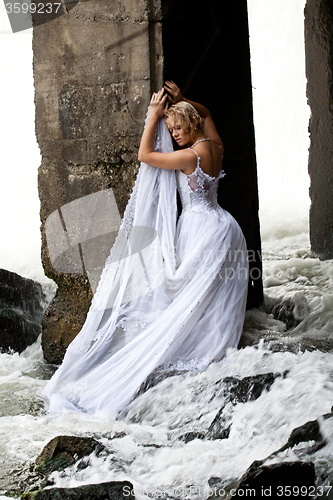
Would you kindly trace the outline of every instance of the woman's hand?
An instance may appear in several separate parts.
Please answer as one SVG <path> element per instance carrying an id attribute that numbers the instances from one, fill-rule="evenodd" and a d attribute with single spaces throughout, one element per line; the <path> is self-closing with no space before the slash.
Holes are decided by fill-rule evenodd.
<path id="1" fill-rule="evenodd" d="M 161 154 L 159 153 L 154 153 L 153 148 L 155 131 L 158 119 L 163 116 L 169 105 L 167 102 L 167 97 L 168 97 L 163 88 L 158 92 L 153 94 L 150 103 L 148 118 L 143 132 L 140 145 L 138 154 L 138 158 L 140 162 L 149 162 L 152 154 Z"/>
<path id="2" fill-rule="evenodd" d="M 169 98 L 173 105 L 174 104 L 176 103 L 184 100 L 184 98 L 178 86 L 172 81 L 166 81 L 165 84 L 164 89 L 170 94 Z"/>
<path id="3" fill-rule="evenodd" d="M 166 93 L 164 95 L 164 88 L 163 88 L 158 92 L 153 94 L 150 102 L 150 106 L 149 115 L 155 117 L 159 118 L 163 116 L 169 105 L 166 101 L 168 96 Z"/>

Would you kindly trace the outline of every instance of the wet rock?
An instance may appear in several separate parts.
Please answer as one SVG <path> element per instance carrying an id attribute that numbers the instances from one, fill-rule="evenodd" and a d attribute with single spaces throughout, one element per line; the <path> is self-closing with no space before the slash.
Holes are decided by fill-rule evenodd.
<path id="1" fill-rule="evenodd" d="M 122 431 L 121 432 L 117 432 L 110 438 L 111 440 L 116 439 L 120 439 L 126 436 L 127 434 L 126 432 Z"/>
<path id="2" fill-rule="evenodd" d="M 21 500 L 121 500 L 130 498 L 134 499 L 133 485 L 127 481 L 120 482 L 106 482 L 104 483 L 87 485 L 74 488 L 55 488 L 26 493 L 21 496 Z"/>
<path id="3" fill-rule="evenodd" d="M 301 319 L 296 318 L 294 312 L 295 308 L 295 304 L 290 300 L 286 300 L 273 306 L 270 312 L 274 317 L 276 319 L 282 322 L 286 325 L 286 330 L 289 330 L 297 326 L 301 321 Z"/>
<path id="4" fill-rule="evenodd" d="M 325 420 L 333 417 L 333 406 L 330 413 L 326 414 L 319 418 L 313 421 L 309 421 L 301 426 L 296 428 L 292 431 L 286 444 L 279 449 L 270 456 L 271 457 L 279 453 L 284 451 L 289 448 L 292 448 L 302 442 L 307 443 L 305 442 L 315 441 L 315 445 L 302 450 L 297 453 L 307 454 L 309 455 L 314 453 L 326 445 L 327 443 L 326 439 L 323 436 L 320 431 L 320 424 L 319 422 L 320 418 Z"/>
<path id="5" fill-rule="evenodd" d="M 285 376 L 287 372 L 283 374 L 273 373 L 261 374 L 240 379 L 233 377 L 228 377 L 215 383 L 221 385 L 221 390 L 217 392 L 224 397 L 224 403 L 214 418 L 207 431 L 197 430 L 192 430 L 179 436 L 178 439 L 186 443 L 196 439 L 209 439 L 213 440 L 220 439 L 229 439 L 232 419 L 232 410 L 225 413 L 225 409 L 229 402 L 234 405 L 240 403 L 244 403 L 248 401 L 252 401 L 260 397 L 264 390 L 269 390 L 277 377 Z M 152 382 L 154 386 L 157 379 L 152 373 Z M 172 374 L 177 376 L 178 372 Z"/>
<path id="6" fill-rule="evenodd" d="M 293 430 L 287 442 L 286 447 L 291 448 L 296 445 L 302 442 L 314 441 L 319 442 L 325 441 L 320 431 L 320 427 L 318 421 L 316 420 L 314 421 L 310 421 L 303 425 Z"/>
<path id="7" fill-rule="evenodd" d="M 0 269 L 0 349 L 5 352 L 16 351 L 20 353 L 27 347 L 36 341 L 41 332 L 41 322 L 47 303 L 47 299 L 40 284 L 30 279 L 26 279 L 15 273 L 6 270 Z"/>
<path id="8" fill-rule="evenodd" d="M 218 414 L 210 425 L 207 436 L 208 438 L 213 440 L 220 439 L 228 439 L 230 434 L 231 424 L 228 425 L 228 420 L 224 419 L 222 415 Z"/>
<path id="9" fill-rule="evenodd" d="M 313 463 L 298 462 L 288 462 L 263 466 L 262 467 L 261 462 L 254 462 L 245 473 L 239 481 L 231 481 L 228 485 L 219 477 L 212 477 L 207 481 L 210 489 L 210 496 L 205 500 L 229 500 L 240 497 L 249 498 L 268 498 L 276 500 L 289 498 L 303 498 L 307 499 L 315 497 L 315 469 Z"/>
<path id="10" fill-rule="evenodd" d="M 314 496 L 315 480 L 315 469 L 313 463 L 295 462 L 284 463 L 258 467 L 256 463 L 252 464 L 248 470 L 240 480 L 236 488 L 232 489 L 227 500 L 234 498 L 245 497 L 283 499 L 291 495 L 293 499 L 297 498 L 308 499 Z"/>
<path id="11" fill-rule="evenodd" d="M 61 470 L 73 464 L 84 457 L 89 455 L 94 451 L 99 454 L 106 449 L 103 446 L 93 438 L 70 436 L 57 436 L 50 441 L 44 448 L 36 460 L 37 472 L 41 475 L 46 476 L 56 470 Z"/>
<path id="12" fill-rule="evenodd" d="M 92 296 L 89 283 L 87 277 L 77 275 L 74 280 L 68 275 L 64 275 L 56 281 L 58 286 L 57 292 L 51 303 L 45 312 L 42 322 L 42 344 L 44 359 L 49 363 L 60 365 L 64 355 L 68 346 L 82 328 L 88 311 Z M 54 279 L 54 275 L 48 275 Z"/>
<path id="13" fill-rule="evenodd" d="M 196 439 L 203 439 L 207 436 L 203 433 L 194 431 L 190 431 L 180 436 L 178 439 L 187 443 Z"/>
<path id="14" fill-rule="evenodd" d="M 187 372 L 176 370 L 162 370 L 156 369 L 151 373 L 141 385 L 136 394 L 135 397 L 137 397 L 164 380 L 169 377 L 171 377 L 179 375 L 185 375 L 183 374 Z"/>
<path id="15" fill-rule="evenodd" d="M 301 450 L 296 450 L 295 453 L 302 456 L 311 455 L 327 444 L 327 442 L 320 431 L 320 419 L 326 420 L 333 417 L 333 406 L 331 412 L 320 417 L 316 420 L 307 422 L 301 426 L 296 428 L 292 431 L 286 444 L 278 450 L 270 455 L 266 459 L 255 461 L 240 480 L 231 482 L 226 486 L 225 482 L 222 478 L 214 476 L 208 480 L 208 484 L 211 490 L 211 493 L 207 500 L 230 500 L 233 498 L 242 497 L 283 499 L 288 497 L 309 499 L 316 497 L 315 482 L 315 470 L 312 462 L 289 462 L 265 466 L 264 463 L 278 454 L 303 442 L 315 441 L 315 445 Z"/>
<path id="16" fill-rule="evenodd" d="M 232 402 L 233 404 L 244 403 L 248 401 L 254 401 L 260 397 L 264 390 L 269 390 L 276 378 L 282 375 L 278 373 L 268 373 L 264 374 L 260 374 L 253 376 L 245 377 L 242 379 L 238 379 L 234 377 L 228 377 L 222 380 L 223 388 L 223 392 L 226 394 L 228 402 Z"/>
<path id="17" fill-rule="evenodd" d="M 283 375 L 287 374 L 271 373 L 261 374 L 240 379 L 233 377 L 228 377 L 216 383 L 221 385 L 221 393 L 224 397 L 225 402 L 216 415 L 210 426 L 206 437 L 209 439 L 226 439 L 229 437 L 232 415 L 226 415 L 224 411 L 227 404 L 230 403 L 234 405 L 240 403 L 244 403 L 248 401 L 254 401 L 260 397 L 264 390 L 269 390 L 277 377 L 285 376 Z"/>
<path id="18" fill-rule="evenodd" d="M 208 428 L 207 438 L 212 440 L 221 439 L 228 439 L 229 437 L 232 417 L 229 415 L 227 416 L 223 414 L 225 406 L 223 406 L 218 412 L 210 425 L 209 430 Z"/>

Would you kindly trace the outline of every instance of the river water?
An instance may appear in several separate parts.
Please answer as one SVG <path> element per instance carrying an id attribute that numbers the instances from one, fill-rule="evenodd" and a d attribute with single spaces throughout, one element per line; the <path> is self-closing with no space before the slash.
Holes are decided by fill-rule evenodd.
<path id="1" fill-rule="evenodd" d="M 302 25 L 303 0 L 249 0 L 254 105 L 263 242 L 265 307 L 247 312 L 244 330 L 244 348 L 228 352 L 227 360 L 213 364 L 202 373 L 184 373 L 166 379 L 133 401 L 118 420 L 105 422 L 90 416 L 65 412 L 56 417 L 45 414 L 39 395 L 54 369 L 44 363 L 40 340 L 21 354 L 0 354 L 0 499 L 13 495 L 16 499 L 34 478 L 29 468 L 47 441 L 58 435 L 95 436 L 109 451 L 108 455 L 90 456 L 85 468 L 74 466 L 51 476 L 55 486 L 63 487 L 117 480 L 130 480 L 139 500 L 167 491 L 170 498 L 203 500 L 209 495 L 208 478 L 218 476 L 225 485 L 240 477 L 254 460 L 264 459 L 284 445 L 293 429 L 330 411 L 333 402 L 333 261 L 320 261 L 311 255 L 307 229 L 308 225 L 307 126 L 309 111 L 306 106 Z M 39 280 L 51 296 L 55 286 L 42 275 L 39 257 L 38 203 L 26 201 L 36 193 L 35 177 L 39 159 L 36 146 L 23 174 L 31 176 L 31 186 L 16 217 L 13 209 L 13 219 L 0 229 L 8 245 L 1 248 L 0 266 Z M 229 438 L 222 440 L 193 440 L 186 443 L 178 438 L 188 432 L 205 432 L 226 399 L 219 380 L 230 376 L 240 378 L 272 372 L 285 375 L 276 378 L 269 391 L 264 391 L 256 401 L 226 405 L 225 411 L 231 425 Z M 301 459 L 314 462 L 319 484 L 333 482 L 333 432 L 331 419 L 321 422 L 321 431 L 329 444 L 310 456 L 302 451 L 304 444 L 275 456 L 266 463 Z M 289 330 L 269 312 L 272 307 L 288 300 L 298 324 Z M 28 225 L 30 251 L 24 252 L 21 229 L 31 223 L 21 219 L 27 207 L 34 227 Z M 18 40 L 14 43 L 8 33 L 0 36 L 1 46 L 11 51 L 16 43 L 17 57 L 21 54 Z M 10 198 L 20 195 L 16 181 L 6 177 L 8 191 L 15 184 Z M 288 89 L 283 95 L 294 95 L 293 103 L 281 103 L 281 85 Z M 26 77 L 30 86 L 28 102 L 33 98 L 31 73 Z M 279 82 L 278 75 L 287 74 L 287 83 Z M 280 94 L 273 93 L 275 80 L 280 88 Z M 276 111 L 282 107 L 289 113 L 282 116 Z M 31 46 L 26 49 L 26 56 L 31 58 Z M 21 34 L 27 47 L 28 34 Z M 299 77 L 292 74 L 297 65 Z M 275 36 L 274 42 L 268 43 L 269 36 Z"/>
<path id="2" fill-rule="evenodd" d="M 284 445 L 293 429 L 330 411 L 333 404 L 333 296 L 332 292 L 333 272 L 331 261 L 322 262 L 310 256 L 307 235 L 301 234 L 276 241 L 264 242 L 264 276 L 266 304 L 278 303 L 289 297 L 294 304 L 295 314 L 301 321 L 293 330 L 285 331 L 285 325 L 266 312 L 256 310 L 248 312 L 245 327 L 245 334 L 260 338 L 259 344 L 228 352 L 227 361 L 215 363 L 202 373 L 187 373 L 168 378 L 134 400 L 118 420 L 104 422 L 83 414 L 64 413 L 56 417 L 45 414 L 39 395 L 52 369 L 44 363 L 39 341 L 21 354 L 1 354 L 0 375 L 1 404 L 0 411 L 0 492 L 13 491 L 25 484 L 30 465 L 48 441 L 58 435 L 93 436 L 106 446 L 110 453 L 99 457 L 91 454 L 88 467 L 81 469 L 74 466 L 61 473 L 53 473 L 54 485 L 64 487 L 115 480 L 129 480 L 134 484 L 136 496 L 139 500 L 166 490 L 177 498 L 204 499 L 208 490 L 208 479 L 213 476 L 221 477 L 226 484 L 240 476 L 254 460 L 264 459 Z M 276 378 L 269 391 L 264 391 L 257 400 L 227 406 L 225 410 L 232 423 L 229 438 L 222 440 L 196 440 L 186 443 L 177 438 L 188 432 L 206 431 L 226 397 L 217 381 L 229 376 L 241 378 L 271 372 L 287 375 Z M 328 444 L 311 456 L 304 455 L 302 459 L 313 461 L 321 483 L 333 479 L 333 452 L 332 425 L 330 420 L 322 423 L 322 434 L 328 438 Z M 297 449 L 283 452 L 267 463 L 294 460 L 298 458 Z M 117 438 L 120 432 L 127 435 Z"/>

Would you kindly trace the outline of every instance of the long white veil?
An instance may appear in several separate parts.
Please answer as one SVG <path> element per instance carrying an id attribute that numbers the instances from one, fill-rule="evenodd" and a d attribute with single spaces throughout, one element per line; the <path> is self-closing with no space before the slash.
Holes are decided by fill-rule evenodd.
<path id="1" fill-rule="evenodd" d="M 49 402 L 49 411 L 60 411 L 64 408 L 78 410 L 113 418 L 130 401 L 150 373 L 159 366 L 171 366 L 183 369 L 203 369 L 211 362 L 222 358 L 229 347 L 236 348 L 242 332 L 247 292 L 248 265 L 245 239 L 236 221 L 214 201 L 207 207 L 200 197 L 200 191 L 190 194 L 187 176 L 178 172 L 178 186 L 182 195 L 191 199 L 194 204 L 189 211 L 186 205 L 178 222 L 176 197 L 177 189 L 175 171 L 164 170 L 141 164 L 133 192 L 126 209 L 118 235 L 107 260 L 83 328 L 67 349 L 63 363 L 46 386 L 42 394 Z M 162 118 L 156 129 L 154 150 L 164 152 L 172 151 L 172 139 Z M 210 184 L 216 196 L 218 178 Z"/>
<path id="2" fill-rule="evenodd" d="M 58 410 L 63 407 L 72 408 L 71 401 L 75 407 L 88 409 L 80 401 L 85 391 L 92 382 L 87 380 L 87 375 L 112 357 L 130 343 L 144 326 L 150 324 L 159 312 L 167 306 L 170 300 L 164 293 L 160 285 L 173 275 L 175 268 L 175 259 L 174 244 L 177 214 L 175 171 L 163 170 L 141 163 L 133 191 L 126 207 L 118 235 L 108 257 L 83 328 L 67 349 L 63 362 L 43 391 L 42 396 L 50 400 L 50 410 Z M 165 153 L 173 151 L 172 139 L 162 117 L 157 124 L 154 141 L 154 150 Z"/>

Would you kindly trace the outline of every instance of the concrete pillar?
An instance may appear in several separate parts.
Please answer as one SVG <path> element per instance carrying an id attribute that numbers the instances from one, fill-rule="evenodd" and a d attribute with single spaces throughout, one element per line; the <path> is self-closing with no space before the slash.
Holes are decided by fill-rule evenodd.
<path id="1" fill-rule="evenodd" d="M 332 206 L 333 194 L 333 103 L 333 0 L 307 0 L 305 11 L 305 44 L 306 60 L 307 94 L 309 105 L 311 109 L 311 114 L 309 126 L 310 138 L 309 161 L 308 169 L 311 181 L 310 188 L 311 205 L 310 210 L 310 236 L 311 248 L 315 255 L 322 259 L 333 259 L 333 210 Z"/>
<path id="2" fill-rule="evenodd" d="M 252 254 L 251 267 L 255 269 L 250 285 L 249 307 L 259 305 L 262 300 L 261 265 L 256 168 L 255 160 L 249 46 L 247 21 L 246 0 L 240 0 L 234 5 L 228 0 L 215 0 L 206 4 L 198 12 L 192 1 L 118 0 L 66 1 L 66 12 L 59 17 L 35 26 L 33 40 L 36 117 L 36 134 L 42 158 L 39 174 L 39 192 L 41 204 L 42 259 L 45 272 L 58 284 L 58 292 L 43 318 L 43 347 L 46 361 L 60 363 L 68 345 L 81 329 L 92 298 L 92 293 L 85 267 L 84 243 L 78 236 L 81 230 L 76 220 L 70 236 L 66 214 L 73 201 L 111 188 L 114 193 L 118 210 L 122 214 L 133 186 L 138 166 L 137 153 L 147 107 L 152 91 L 162 86 L 164 76 L 176 81 L 188 97 L 207 105 L 211 110 L 226 146 L 224 167 L 228 175 L 221 187 L 220 203 L 236 217 L 242 227 Z M 59 236 L 52 249 L 46 235 L 50 221 L 58 228 Z M 79 243 L 72 249 L 65 250 L 72 237 Z M 53 257 L 59 249 L 64 249 L 60 260 Z M 109 249 L 112 243 L 103 241 L 104 246 Z"/>
<path id="3" fill-rule="evenodd" d="M 77 256 L 69 255 L 61 273 L 56 263 L 51 262 L 49 248 L 46 240 L 45 223 L 50 215 L 72 201 L 102 190 L 112 188 L 121 215 L 133 186 L 138 167 L 137 152 L 151 90 L 151 78 L 161 81 L 160 64 L 156 64 L 151 72 L 151 54 L 154 49 L 154 59 L 162 61 L 158 36 L 151 38 L 159 30 L 154 25 L 154 18 L 158 13 L 158 7 L 151 13 L 149 1 L 117 0 L 110 2 L 106 0 L 67 2 L 69 11 L 58 18 L 35 27 L 33 38 L 36 121 L 36 134 L 42 157 L 42 163 L 39 169 L 39 194 L 41 202 L 42 259 L 46 274 L 56 281 L 59 290 L 43 319 L 43 345 L 45 358 L 52 363 L 60 363 L 67 346 L 83 326 L 92 295 L 87 275 L 80 273 L 80 262 L 75 262 Z M 65 230 L 64 219 L 60 217 Z"/>

